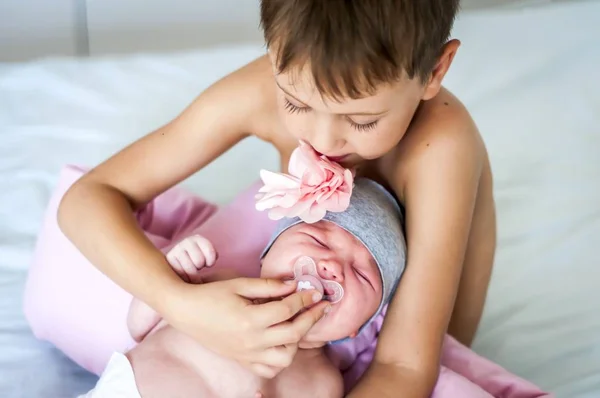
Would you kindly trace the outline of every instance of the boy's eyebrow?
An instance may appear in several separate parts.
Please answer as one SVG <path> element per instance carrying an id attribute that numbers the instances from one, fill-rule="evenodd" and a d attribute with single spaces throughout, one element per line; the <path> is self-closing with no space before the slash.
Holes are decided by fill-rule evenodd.
<path id="1" fill-rule="evenodd" d="M 302 101 L 297 98 L 281 86 L 277 80 L 275 78 L 275 82 L 276 84 L 284 93 L 300 103 L 305 106 L 307 106 L 307 104 L 306 104 Z"/>
<path id="2" fill-rule="evenodd" d="M 388 112 L 388 110 L 384 110 L 386 111 L 376 112 L 359 112 L 343 114 L 339 114 L 337 115 L 352 116 L 380 116 Z M 277 80 L 275 79 L 276 84 L 284 93 L 292 98 L 296 101 L 300 103 L 304 106 L 308 107 L 308 105 L 293 95 L 281 86 Z"/>

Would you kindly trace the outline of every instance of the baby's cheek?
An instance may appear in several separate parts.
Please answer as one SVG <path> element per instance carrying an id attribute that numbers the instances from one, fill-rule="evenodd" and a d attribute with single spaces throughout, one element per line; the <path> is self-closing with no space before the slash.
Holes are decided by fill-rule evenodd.
<path id="1" fill-rule="evenodd" d="M 349 302 L 344 303 L 341 305 L 334 305 L 331 312 L 322 319 L 320 327 L 322 328 L 323 332 L 327 334 L 326 340 L 329 341 L 341 339 L 348 337 L 357 332 L 364 322 L 364 317 L 362 311 L 356 302 L 351 303 Z"/>

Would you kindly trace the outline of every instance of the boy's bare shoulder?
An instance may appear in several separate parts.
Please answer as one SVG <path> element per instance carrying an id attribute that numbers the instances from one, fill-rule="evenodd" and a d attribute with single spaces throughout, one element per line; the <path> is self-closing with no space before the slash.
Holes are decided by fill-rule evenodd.
<path id="1" fill-rule="evenodd" d="M 442 89 L 436 97 L 422 104 L 418 110 L 408 130 L 396 148 L 382 158 L 378 168 L 385 178 L 395 189 L 400 196 L 404 196 L 403 192 L 413 175 L 419 175 L 424 168 L 438 167 L 439 163 L 433 164 L 430 160 L 442 158 L 468 163 L 464 167 L 477 167 L 482 165 L 487 157 L 486 149 L 479 132 L 470 114 L 464 105 L 452 94 L 447 89 Z"/>
<path id="2" fill-rule="evenodd" d="M 231 117 L 242 117 L 248 134 L 257 136 L 262 139 L 268 140 L 274 121 L 273 110 L 276 105 L 275 88 L 271 66 L 268 56 L 264 55 L 252 61 L 224 78 L 220 85 L 219 94 L 225 96 L 232 109 L 236 110 L 240 114 Z"/>

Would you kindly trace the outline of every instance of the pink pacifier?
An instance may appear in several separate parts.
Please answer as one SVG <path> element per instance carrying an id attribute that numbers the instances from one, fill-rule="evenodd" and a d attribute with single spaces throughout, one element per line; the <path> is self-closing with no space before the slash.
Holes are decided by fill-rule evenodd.
<path id="1" fill-rule="evenodd" d="M 321 279 L 318 274 L 316 265 L 313 259 L 306 256 L 301 256 L 296 262 L 294 266 L 294 279 L 298 282 L 297 291 L 308 290 L 314 289 L 319 291 L 323 295 L 323 299 L 335 304 L 343 298 L 344 290 L 340 283 L 334 281 Z"/>

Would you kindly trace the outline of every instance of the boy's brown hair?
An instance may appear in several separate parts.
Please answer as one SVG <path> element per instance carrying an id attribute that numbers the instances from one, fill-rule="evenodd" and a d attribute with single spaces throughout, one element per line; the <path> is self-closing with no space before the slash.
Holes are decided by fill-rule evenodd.
<path id="1" fill-rule="evenodd" d="M 261 0 L 260 17 L 267 46 L 273 50 L 276 57 L 276 68 L 280 74 L 294 67 L 310 66 L 316 88 L 324 95 L 336 99 L 344 97 L 358 98 L 375 93 L 377 85 L 399 80 L 405 73 L 410 78 L 418 77 L 423 84 L 427 81 L 449 36 L 459 5 L 459 0 Z"/>

